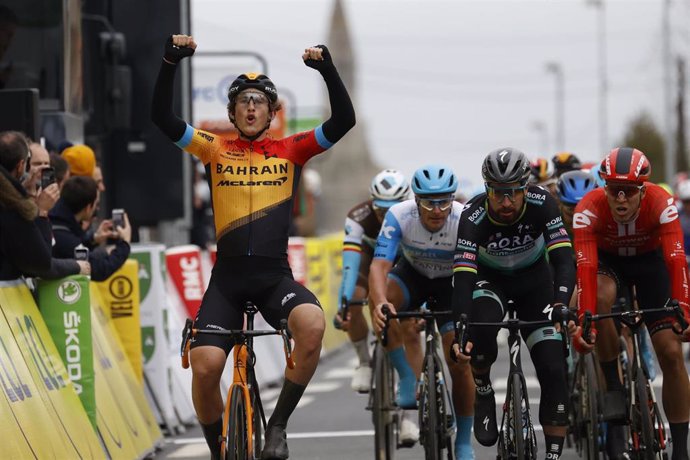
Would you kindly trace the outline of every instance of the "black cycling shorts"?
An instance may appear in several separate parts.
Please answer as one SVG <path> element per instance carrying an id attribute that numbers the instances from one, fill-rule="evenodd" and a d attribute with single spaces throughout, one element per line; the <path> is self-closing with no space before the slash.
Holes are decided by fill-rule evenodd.
<path id="1" fill-rule="evenodd" d="M 628 305 L 632 305 L 631 287 L 635 288 L 636 299 L 640 309 L 651 309 L 663 307 L 671 296 L 670 278 L 661 251 L 658 250 L 635 256 L 619 256 L 600 251 L 598 253 L 599 262 L 598 273 L 608 276 L 616 282 L 617 290 L 617 298 L 625 298 Z M 663 329 L 671 328 L 676 316 L 672 313 L 659 312 L 645 315 L 644 320 L 650 335 Z"/>
<path id="2" fill-rule="evenodd" d="M 201 329 L 241 329 L 244 325 L 244 307 L 247 301 L 253 302 L 265 320 L 274 328 L 279 328 L 281 319 L 287 319 L 293 308 L 306 303 L 321 306 L 315 295 L 305 287 L 294 280 L 287 260 L 255 256 L 218 259 L 213 269 L 209 285 L 195 320 L 195 327 Z M 228 355 L 234 344 L 232 340 L 221 336 L 199 334 L 192 342 L 191 347 L 210 345 L 222 348 Z"/>
<path id="3" fill-rule="evenodd" d="M 416 271 L 405 258 L 401 257 L 389 273 L 388 277 L 396 281 L 403 292 L 404 298 L 403 305 L 396 306 L 399 311 L 415 310 L 432 297 L 435 301 L 430 307 L 431 311 L 451 311 L 453 289 L 452 282 L 452 276 L 430 279 Z M 453 329 L 453 322 L 452 315 L 444 315 L 435 319 L 441 335 Z"/>

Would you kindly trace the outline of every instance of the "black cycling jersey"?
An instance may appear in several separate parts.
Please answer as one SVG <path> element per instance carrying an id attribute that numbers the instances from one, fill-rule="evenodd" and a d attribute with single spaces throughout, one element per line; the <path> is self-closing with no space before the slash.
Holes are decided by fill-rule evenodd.
<path id="1" fill-rule="evenodd" d="M 505 224 L 495 221 L 488 213 L 487 194 L 481 194 L 469 201 L 460 218 L 454 264 L 454 283 L 453 306 L 454 313 L 457 317 L 462 313 L 469 313 L 472 300 L 472 294 L 478 273 L 486 272 L 515 279 L 527 269 L 539 264 L 546 264 L 546 252 L 554 269 L 553 302 L 568 304 L 575 281 L 575 271 L 572 261 L 572 247 L 555 199 L 543 188 L 536 186 L 530 186 L 525 195 L 525 203 L 522 212 L 516 221 L 510 224 Z"/>

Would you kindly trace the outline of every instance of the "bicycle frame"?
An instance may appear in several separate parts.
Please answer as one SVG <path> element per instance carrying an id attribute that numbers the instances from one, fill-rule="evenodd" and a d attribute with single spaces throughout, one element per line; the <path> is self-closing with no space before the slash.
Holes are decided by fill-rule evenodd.
<path id="1" fill-rule="evenodd" d="M 222 435 L 220 450 L 223 455 L 227 447 L 226 442 L 233 410 L 231 395 L 236 387 L 242 392 L 246 412 L 245 427 L 246 425 L 247 454 L 248 458 L 253 458 L 255 447 L 257 451 L 260 445 L 260 429 L 266 429 L 266 420 L 254 369 L 255 357 L 253 349 L 253 341 L 254 337 L 270 335 L 280 335 L 283 339 L 284 349 L 287 366 L 291 369 L 295 366 L 292 356 L 290 332 L 287 327 L 287 320 L 281 320 L 281 327 L 277 330 L 254 330 L 254 317 L 258 310 L 252 302 L 246 302 L 245 309 L 247 327 L 242 330 L 194 329 L 192 319 L 187 319 L 182 335 L 181 355 L 183 368 L 189 368 L 190 339 L 200 334 L 225 336 L 234 339 L 233 353 L 234 359 L 233 382 L 228 390 L 223 418 Z M 259 413 L 261 424 L 255 427 L 255 406 Z M 256 433 L 258 441 L 253 443 Z"/>

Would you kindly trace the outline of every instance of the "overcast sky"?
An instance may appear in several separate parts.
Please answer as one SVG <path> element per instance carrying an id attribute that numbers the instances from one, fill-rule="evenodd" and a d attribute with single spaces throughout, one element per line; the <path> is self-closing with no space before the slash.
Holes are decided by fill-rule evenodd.
<path id="1" fill-rule="evenodd" d="M 349 23 L 357 73 L 354 96 L 358 122 L 366 126 L 367 138 L 375 161 L 386 167 L 396 167 L 407 173 L 428 162 L 448 163 L 460 175 L 479 185 L 481 161 L 488 152 L 502 146 L 515 146 L 531 156 L 551 156 L 561 147 L 556 144 L 556 76 L 546 71 L 546 62 L 557 62 L 564 71 L 565 93 L 565 147 L 588 162 L 601 158 L 599 124 L 598 9 L 585 0 L 478 0 L 420 1 L 344 0 L 344 7 Z M 301 116 L 314 115 L 323 104 L 323 82 L 316 72 L 300 63 L 303 47 L 326 42 L 333 4 L 327 0 L 192 0 L 192 30 L 201 50 L 253 50 L 268 58 L 270 76 L 279 87 L 289 88 L 296 94 Z M 620 143 L 629 120 L 644 109 L 663 127 L 662 56 L 662 0 L 605 0 L 608 83 L 608 148 Z M 671 6 L 673 51 L 688 58 L 690 47 L 690 0 L 673 0 Z M 534 127 L 536 122 L 545 125 L 547 137 Z M 238 67 L 238 62 L 223 61 L 226 68 Z"/>

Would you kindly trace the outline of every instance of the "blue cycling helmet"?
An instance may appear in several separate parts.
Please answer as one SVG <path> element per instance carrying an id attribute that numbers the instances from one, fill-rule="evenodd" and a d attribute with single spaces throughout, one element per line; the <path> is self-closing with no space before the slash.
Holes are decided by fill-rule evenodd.
<path id="1" fill-rule="evenodd" d="M 595 181 L 599 187 L 601 187 L 605 186 L 605 182 L 600 173 L 601 165 L 598 161 L 595 165 L 590 168 L 589 173 L 594 177 Z"/>
<path id="2" fill-rule="evenodd" d="M 427 165 L 415 171 L 412 180 L 412 190 L 415 195 L 424 195 L 447 194 L 455 193 L 458 186 L 458 181 L 454 173 L 449 167 L 441 165 Z"/>
<path id="3" fill-rule="evenodd" d="M 558 195 L 561 202 L 568 205 L 575 205 L 590 191 L 598 187 L 594 177 L 588 172 L 577 170 L 573 170 L 562 174 L 558 179 L 557 186 Z"/>

